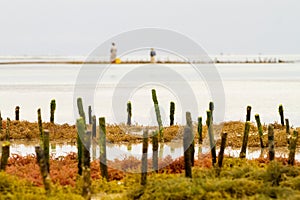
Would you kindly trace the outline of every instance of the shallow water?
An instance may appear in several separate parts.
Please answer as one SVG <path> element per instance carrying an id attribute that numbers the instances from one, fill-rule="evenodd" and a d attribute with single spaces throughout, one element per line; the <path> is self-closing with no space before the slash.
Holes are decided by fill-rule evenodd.
<path id="1" fill-rule="evenodd" d="M 122 159 L 131 156 L 141 159 L 142 153 L 142 144 L 119 145 L 113 144 L 107 144 L 107 160 Z M 158 154 L 160 158 L 166 158 L 167 156 L 171 156 L 171 158 L 175 159 L 183 156 L 183 147 L 182 142 L 174 142 L 170 143 L 167 143 L 162 146 L 159 146 Z M 31 155 L 35 155 L 35 146 L 38 145 L 38 142 L 32 142 L 16 141 L 11 143 L 10 151 L 10 155 L 17 154 L 22 156 Z M 53 157 L 57 158 L 61 156 L 65 156 L 70 153 L 77 153 L 77 149 L 76 144 L 64 143 L 50 143 L 50 153 Z M 261 157 L 267 158 L 268 151 L 267 147 L 262 153 L 260 148 L 247 148 L 246 159 L 255 159 Z M 239 157 L 240 149 L 236 148 L 226 147 L 225 151 L 225 155 L 233 157 Z M 279 147 L 281 148 L 275 148 L 275 156 L 280 157 L 287 158 L 289 152 L 287 148 Z M 100 153 L 99 146 L 95 144 L 90 150 L 92 160 L 99 159 Z M 195 150 L 195 157 L 199 156 L 199 152 L 203 154 L 210 153 L 210 148 L 207 146 L 200 147 L 196 145 Z M 153 145 L 149 144 L 148 149 L 148 158 L 152 158 L 152 146 Z M 299 148 L 296 152 L 295 159 L 300 161 L 300 151 Z M 217 147 L 217 155 L 219 151 Z M 0 147 L 0 153 L 2 151 Z"/>
<path id="2" fill-rule="evenodd" d="M 279 121 L 278 111 L 278 105 L 283 103 L 285 111 L 285 117 L 290 119 L 290 125 L 299 126 L 300 108 L 299 98 L 300 94 L 300 63 L 297 64 L 220 64 L 216 66 L 222 80 L 225 96 L 225 118 L 222 119 L 216 118 L 215 122 L 234 120 L 244 120 L 246 113 L 246 105 L 252 105 L 252 114 L 259 113 L 261 117 L 261 121 L 267 123 Z M 37 65 L 0 65 L 0 109 L 3 118 L 9 117 L 13 120 L 15 106 L 21 106 L 20 115 L 21 120 L 36 121 L 37 116 L 36 111 L 38 108 L 42 108 L 42 116 L 45 122 L 49 119 L 50 99 L 56 98 L 57 104 L 55 121 L 60 124 L 69 123 L 74 124 L 77 111 L 73 111 L 74 88 L 81 65 L 61 65 L 39 64 Z M 149 125 L 156 125 L 156 121 L 151 96 L 151 89 L 155 86 L 161 108 L 162 120 L 166 126 L 169 122 L 169 104 L 171 100 L 176 102 L 175 122 L 181 124 L 185 123 L 184 115 L 185 111 L 181 111 L 180 100 L 176 94 L 169 91 L 164 87 L 153 85 L 144 85 L 137 90 L 133 91 L 130 97 L 133 107 L 133 123 Z M 94 93 L 95 104 L 93 108 L 93 113 L 97 116 L 105 116 L 108 123 L 117 123 L 126 122 L 126 105 L 122 105 L 120 110 L 114 110 L 112 103 L 114 91 L 121 78 L 131 71 L 139 67 L 141 65 L 113 65 L 100 80 L 101 84 L 98 84 Z M 187 65 L 177 65 L 166 65 L 171 69 L 182 75 L 193 90 L 198 104 L 198 110 L 191 110 L 194 121 L 198 115 L 205 116 L 209 101 L 211 100 L 210 89 L 203 79 L 199 79 L 194 73 L 193 69 Z M 107 65 L 90 65 L 91 75 L 100 68 L 105 68 Z M 126 83 L 122 83 L 120 87 L 125 91 L 130 91 L 131 86 Z M 122 119 L 116 119 L 116 112 L 122 115 Z M 220 105 L 215 105 L 215 111 L 218 112 Z M 86 107 L 87 102 L 84 101 Z"/>

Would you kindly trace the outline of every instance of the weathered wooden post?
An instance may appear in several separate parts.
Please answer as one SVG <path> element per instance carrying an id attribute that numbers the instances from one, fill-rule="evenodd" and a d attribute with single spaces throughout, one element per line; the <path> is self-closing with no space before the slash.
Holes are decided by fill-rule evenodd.
<path id="1" fill-rule="evenodd" d="M 246 117 L 246 121 L 250 121 L 251 119 L 251 106 L 247 106 L 247 112 Z"/>
<path id="2" fill-rule="evenodd" d="M 45 159 L 46 164 L 48 173 L 50 173 L 50 160 L 49 145 L 50 137 L 49 132 L 48 130 L 44 130 L 43 144 L 43 148 Z"/>
<path id="3" fill-rule="evenodd" d="M 19 117 L 20 107 L 18 106 L 16 106 L 15 111 L 15 120 L 18 121 L 19 121 Z"/>
<path id="4" fill-rule="evenodd" d="M 92 137 L 95 138 L 96 138 L 96 126 L 97 128 L 96 121 L 96 117 L 97 116 L 93 115 L 92 120 Z"/>
<path id="5" fill-rule="evenodd" d="M 189 126 L 190 127 L 192 136 L 190 145 L 191 161 L 192 166 L 194 166 L 194 162 L 195 146 L 194 140 L 193 125 L 191 115 L 191 113 L 190 112 L 186 112 L 186 120 L 187 126 Z"/>
<path id="6" fill-rule="evenodd" d="M 131 122 L 132 112 L 132 106 L 130 101 L 128 101 L 127 104 L 127 125 L 130 126 L 131 126 Z"/>
<path id="7" fill-rule="evenodd" d="M 175 107 L 175 103 L 174 102 L 170 102 L 170 126 L 174 125 L 174 121 Z"/>
<path id="8" fill-rule="evenodd" d="M 192 132 L 189 126 L 185 126 L 184 131 L 183 144 L 184 154 L 185 172 L 185 177 L 192 178 L 192 173 L 191 164 L 192 166 L 191 159 L 191 148 L 192 136 Z"/>
<path id="9" fill-rule="evenodd" d="M 218 157 L 218 164 L 219 168 L 222 168 L 224 153 L 226 147 L 227 133 L 222 133 L 221 138 L 221 144 L 220 151 Z"/>
<path id="10" fill-rule="evenodd" d="M 208 110 L 207 113 L 207 117 L 206 124 L 208 128 L 208 132 L 210 145 L 212 158 L 212 165 L 214 166 L 216 163 L 216 148 L 214 139 L 213 126 L 212 118 L 212 114 L 211 110 Z"/>
<path id="11" fill-rule="evenodd" d="M 91 106 L 88 106 L 88 110 L 89 122 L 90 126 L 92 123 L 92 111 Z"/>
<path id="12" fill-rule="evenodd" d="M 142 156 L 142 160 L 141 175 L 141 185 L 146 185 L 147 181 L 147 173 L 148 165 L 147 161 L 148 145 L 148 129 L 145 129 L 143 132 L 143 139 L 142 154 L 143 152 Z"/>
<path id="13" fill-rule="evenodd" d="M 86 127 L 86 122 L 85 111 L 84 113 L 82 98 L 77 98 L 77 104 L 78 110 L 80 117 L 82 117 L 83 120 Z"/>
<path id="14" fill-rule="evenodd" d="M 158 131 L 156 131 L 152 133 L 152 149 L 153 153 L 152 158 L 152 163 L 153 169 L 157 174 L 158 172 L 158 146 L 159 148 L 158 141 Z"/>
<path id="15" fill-rule="evenodd" d="M 38 123 L 40 134 L 40 139 L 41 145 L 40 145 L 42 148 L 43 150 L 43 143 L 42 142 L 44 137 L 42 123 L 41 113 L 41 109 L 40 108 L 37 110 L 38 116 Z"/>
<path id="16" fill-rule="evenodd" d="M 83 152 L 82 154 L 83 146 L 83 142 L 82 144 L 84 133 L 85 135 L 85 126 L 84 121 L 82 117 L 78 118 L 76 123 L 77 129 L 77 152 L 78 168 L 78 174 L 81 175 L 82 175 L 82 168 Z"/>
<path id="17" fill-rule="evenodd" d="M 51 193 L 50 192 L 50 181 L 51 183 L 50 177 L 48 172 L 46 163 L 45 159 L 44 152 L 41 147 L 37 146 L 36 145 L 35 150 L 37 157 L 37 161 L 40 168 L 40 170 L 42 177 L 44 186 L 47 194 Z"/>
<path id="18" fill-rule="evenodd" d="M 284 112 L 282 104 L 279 105 L 279 111 L 278 109 L 280 116 L 281 125 L 284 126 Z"/>
<path id="19" fill-rule="evenodd" d="M 83 176 L 83 181 L 82 196 L 86 199 L 91 199 L 91 183 L 90 160 L 90 156 L 91 138 L 91 131 L 86 131 L 84 135 L 83 136 L 83 168 L 82 172 Z"/>
<path id="20" fill-rule="evenodd" d="M 99 129 L 100 135 L 100 169 L 102 177 L 106 179 L 107 181 L 109 180 L 107 167 L 106 148 L 106 132 L 105 119 L 104 117 L 100 117 L 99 120 L 99 125 L 100 131 Z"/>
<path id="21" fill-rule="evenodd" d="M 4 141 L 6 142 L 3 142 L 2 147 L 2 153 L 0 167 L 0 171 L 5 171 L 7 164 L 10 152 L 10 143 L 8 141 Z"/>
<path id="22" fill-rule="evenodd" d="M 290 139 L 289 151 L 288 164 L 290 165 L 294 165 L 295 161 L 295 155 L 297 144 L 298 137 L 298 133 L 299 132 L 295 131 L 294 130 L 293 135 Z"/>
<path id="23" fill-rule="evenodd" d="M 202 128 L 202 117 L 198 117 L 198 125 L 197 129 L 198 135 L 198 143 L 199 145 L 203 143 Z"/>
<path id="24" fill-rule="evenodd" d="M 285 119 L 286 129 L 286 133 L 287 143 L 290 144 L 289 137 L 290 139 L 290 131 L 289 120 L 287 119 Z"/>
<path id="25" fill-rule="evenodd" d="M 2 134 L 2 121 L 1 110 L 0 113 L 0 134 Z"/>
<path id="26" fill-rule="evenodd" d="M 245 126 L 243 138 L 243 141 L 241 151 L 239 157 L 241 158 L 245 158 L 246 156 L 246 152 L 248 140 L 248 137 L 250 129 L 250 122 L 248 121 L 246 121 Z"/>
<path id="27" fill-rule="evenodd" d="M 7 142 L 8 141 L 10 140 L 10 118 L 7 118 L 6 125 L 6 138 L 5 136 Z"/>
<path id="28" fill-rule="evenodd" d="M 268 139 L 269 155 L 269 159 L 270 161 L 274 160 L 275 156 L 274 143 L 274 129 L 273 125 L 269 125 L 268 128 Z"/>
<path id="29" fill-rule="evenodd" d="M 156 91 L 155 89 L 152 89 L 152 99 L 154 103 L 155 110 L 157 122 L 158 122 L 159 130 L 159 139 L 162 143 L 164 141 L 163 134 L 163 127 L 161 117 L 160 111 L 157 98 Z"/>
<path id="30" fill-rule="evenodd" d="M 54 124 L 54 115 L 56 108 L 56 103 L 55 99 L 52 99 L 50 105 L 50 123 Z"/>
<path id="31" fill-rule="evenodd" d="M 260 141 L 260 145 L 262 149 L 264 148 L 263 139 L 263 129 L 261 124 L 259 115 L 257 114 L 256 113 L 255 118 L 257 125 L 259 135 Z"/>

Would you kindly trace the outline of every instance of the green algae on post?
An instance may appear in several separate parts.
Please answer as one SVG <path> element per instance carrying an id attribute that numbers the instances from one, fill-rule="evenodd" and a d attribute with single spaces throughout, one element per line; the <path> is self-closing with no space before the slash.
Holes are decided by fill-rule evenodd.
<path id="1" fill-rule="evenodd" d="M 260 141 L 260 145 L 262 149 L 264 148 L 263 139 L 263 129 L 261 123 L 260 118 L 258 114 L 257 115 L 256 113 L 255 118 L 257 125 L 259 135 Z"/>
<path id="2" fill-rule="evenodd" d="M 290 142 L 289 141 L 290 135 L 290 131 L 289 120 L 287 119 L 285 119 L 286 127 L 286 135 L 288 145 Z"/>
<path id="3" fill-rule="evenodd" d="M 191 128 L 187 125 L 184 129 L 183 145 L 184 155 L 184 159 L 185 173 L 185 177 L 192 178 L 192 173 L 191 164 L 192 166 L 191 160 L 192 152 L 191 152 L 192 134 Z"/>
<path id="4" fill-rule="evenodd" d="M 19 119 L 20 107 L 18 106 L 16 106 L 15 111 L 15 120 L 18 121 L 19 121 Z"/>
<path id="5" fill-rule="evenodd" d="M 7 118 L 6 125 L 6 138 L 5 136 L 6 141 L 9 141 L 10 139 L 10 118 Z"/>
<path id="6" fill-rule="evenodd" d="M 45 159 L 46 164 L 48 173 L 50 173 L 50 158 L 49 147 L 49 143 L 50 137 L 49 132 L 48 130 L 44 130 L 43 144 L 43 148 Z"/>
<path id="7" fill-rule="evenodd" d="M 198 125 L 197 129 L 198 135 L 198 144 L 202 144 L 203 143 L 202 128 L 202 117 L 198 117 Z"/>
<path id="8" fill-rule="evenodd" d="M 50 192 L 50 177 L 47 168 L 46 160 L 45 159 L 44 152 L 41 148 L 40 146 L 36 146 L 35 149 L 36 154 L 37 158 L 37 161 L 40 168 L 40 172 L 42 177 L 44 186 L 47 194 L 51 193 Z"/>
<path id="9" fill-rule="evenodd" d="M 131 126 L 131 122 L 132 112 L 132 106 L 130 101 L 128 101 L 127 104 L 127 125 L 130 126 Z"/>
<path id="10" fill-rule="evenodd" d="M 85 133 L 85 126 L 84 121 L 82 117 L 78 118 L 76 123 L 77 131 L 77 152 L 78 168 L 78 174 L 81 175 L 82 175 L 82 169 L 83 153 L 82 154 L 83 147 L 83 142 L 82 144 L 83 137 Z"/>
<path id="11" fill-rule="evenodd" d="M 212 116 L 212 112 L 213 111 L 209 110 L 207 112 L 207 117 L 206 124 L 208 128 L 208 131 L 210 146 L 212 158 L 212 161 L 213 167 L 216 163 L 216 147 L 214 138 L 213 125 Z"/>
<path id="12" fill-rule="evenodd" d="M 163 134 L 163 127 L 161 117 L 160 111 L 157 98 L 156 91 L 155 89 L 152 89 L 152 99 L 154 103 L 155 110 L 157 122 L 159 127 L 159 139 L 162 143 L 164 141 Z"/>
<path id="13" fill-rule="evenodd" d="M 268 144 L 269 152 L 268 156 L 270 161 L 274 160 L 275 156 L 274 143 L 274 129 L 273 125 L 270 124 L 268 127 Z"/>
<path id="14" fill-rule="evenodd" d="M 284 112 L 282 104 L 280 104 L 279 107 L 278 112 L 279 110 L 280 117 L 281 125 L 284 126 Z"/>
<path id="15" fill-rule="evenodd" d="M 142 153 L 142 159 L 141 176 L 141 185 L 146 185 L 147 181 L 147 173 L 148 165 L 147 161 L 148 147 L 148 129 L 145 129 L 143 132 L 143 136 Z"/>
<path id="16" fill-rule="evenodd" d="M 86 122 L 85 111 L 84 113 L 82 98 L 77 98 L 77 103 L 78 111 L 80 116 L 83 120 L 86 127 Z"/>
<path id="17" fill-rule="evenodd" d="M 170 126 L 174 125 L 174 121 L 175 107 L 175 103 L 174 102 L 170 102 Z"/>
<path id="18" fill-rule="evenodd" d="M 247 106 L 247 112 L 246 117 L 246 121 L 250 121 L 251 117 L 251 106 Z"/>
<path id="19" fill-rule="evenodd" d="M 10 152 L 10 143 L 7 141 L 3 143 L 2 146 L 2 153 L 0 167 L 0 171 L 5 171 L 7 164 Z"/>
<path id="20" fill-rule="evenodd" d="M 109 180 L 108 173 L 107 165 L 106 148 L 106 128 L 105 119 L 104 117 L 100 117 L 99 119 L 99 123 L 100 141 L 100 166 L 101 176 L 107 180 L 107 181 Z"/>
<path id="21" fill-rule="evenodd" d="M 246 121 L 245 126 L 243 138 L 243 141 L 241 151 L 239 157 L 241 158 L 245 158 L 246 156 L 246 152 L 248 141 L 248 137 L 250 129 L 250 122 L 248 121 Z"/>
<path id="22" fill-rule="evenodd" d="M 294 165 L 295 161 L 295 155 L 297 144 L 298 137 L 298 133 L 299 132 L 295 131 L 294 130 L 293 135 L 290 139 L 289 151 L 288 164 L 290 165 Z"/>
<path id="23" fill-rule="evenodd" d="M 56 108 L 56 103 L 55 99 L 52 99 L 50 105 L 50 123 L 54 123 L 54 115 Z"/>

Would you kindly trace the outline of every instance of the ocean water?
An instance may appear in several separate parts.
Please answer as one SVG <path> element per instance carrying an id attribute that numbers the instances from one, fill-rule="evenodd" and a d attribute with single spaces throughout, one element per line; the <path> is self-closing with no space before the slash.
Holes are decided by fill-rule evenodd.
<path id="1" fill-rule="evenodd" d="M 210 83 L 206 82 L 204 78 L 196 74 L 192 66 L 187 65 L 173 64 L 161 66 L 162 69 L 174 70 L 177 74 L 182 75 L 183 79 L 177 80 L 173 77 L 166 77 L 166 82 L 155 82 L 158 70 L 154 73 L 147 71 L 138 78 L 154 80 L 137 86 L 125 78 L 139 68 L 143 72 L 143 65 L 113 65 L 109 67 L 105 65 L 89 65 L 37 64 L 2 65 L 0 67 L 0 107 L 2 118 L 10 117 L 14 119 L 15 106 L 20 106 L 20 120 L 37 121 L 37 109 L 41 107 L 43 121 L 49 121 L 50 113 L 50 99 L 56 99 L 57 108 L 55 114 L 55 121 L 60 124 L 65 123 L 74 124 L 77 116 L 76 104 L 73 100 L 77 98 L 78 80 L 78 75 L 82 68 L 88 69 L 87 81 L 94 78 L 99 71 L 105 72 L 97 78 L 97 84 L 92 87 L 85 86 L 92 97 L 93 105 L 93 112 L 97 117 L 105 116 L 108 123 L 119 123 L 126 122 L 126 102 L 121 101 L 122 95 L 129 93 L 128 98 L 132 103 L 133 122 L 138 124 L 151 125 L 156 124 L 156 122 L 151 94 L 151 89 L 156 88 L 164 125 L 169 125 L 169 105 L 171 100 L 176 103 L 175 122 L 179 124 L 185 123 L 184 115 L 186 111 L 181 105 L 182 95 L 197 102 L 197 107 L 191 110 L 194 122 L 197 116 L 202 116 L 206 117 L 209 101 L 213 100 Z M 220 77 L 219 81 L 223 87 L 224 96 L 220 95 L 221 101 L 225 103 L 222 109 L 220 104 L 215 104 L 215 113 L 224 110 L 224 117 L 216 118 L 216 122 L 236 120 L 245 120 L 247 104 L 252 106 L 252 121 L 254 121 L 254 114 L 260 113 L 262 123 L 270 123 L 279 120 L 278 105 L 283 104 L 285 112 L 285 118 L 289 118 L 290 124 L 296 126 L 300 126 L 300 63 L 286 63 L 284 64 L 220 64 L 215 66 Z M 190 87 L 193 95 L 181 89 L 183 83 Z M 91 99 L 83 99 L 85 108 L 91 103 Z M 169 85 L 180 89 L 170 89 Z"/>

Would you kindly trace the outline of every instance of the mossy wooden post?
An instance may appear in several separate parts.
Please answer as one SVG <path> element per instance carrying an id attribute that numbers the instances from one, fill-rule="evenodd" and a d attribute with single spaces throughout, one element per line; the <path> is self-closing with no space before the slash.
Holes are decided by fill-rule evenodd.
<path id="1" fill-rule="evenodd" d="M 20 107 L 18 106 L 16 106 L 15 111 L 15 120 L 18 121 L 19 121 L 19 119 Z"/>
<path id="2" fill-rule="evenodd" d="M 203 142 L 202 129 L 202 117 L 198 117 L 198 125 L 197 129 L 198 135 L 198 143 L 200 146 Z"/>
<path id="3" fill-rule="evenodd" d="M 191 151 L 192 133 L 191 128 L 187 125 L 186 127 L 185 125 L 184 132 L 183 143 L 184 157 L 185 173 L 185 177 L 192 178 L 192 174 L 191 165 L 192 165 L 191 160 Z"/>
<path id="4" fill-rule="evenodd" d="M 294 131 L 292 137 L 290 139 L 289 151 L 288 164 L 290 165 L 294 165 L 295 161 L 295 155 L 297 144 L 298 136 L 298 132 L 296 131 Z"/>
<path id="5" fill-rule="evenodd" d="M 10 118 L 7 118 L 6 125 L 6 138 L 5 136 L 7 142 L 8 141 L 10 140 Z"/>
<path id="6" fill-rule="evenodd" d="M 88 110 L 89 122 L 90 126 L 92 123 L 92 111 L 91 106 L 88 106 Z"/>
<path id="7" fill-rule="evenodd" d="M 159 149 L 158 140 L 158 133 L 156 130 L 154 133 L 153 131 L 152 140 L 152 149 L 153 153 L 152 158 L 152 165 L 153 169 L 157 174 L 158 172 L 158 147 Z"/>
<path id="8" fill-rule="evenodd" d="M 132 106 L 130 101 L 128 101 L 127 104 L 127 125 L 130 126 L 131 126 L 131 122 L 132 112 Z"/>
<path id="9" fill-rule="evenodd" d="M 251 119 L 251 106 L 247 106 L 247 112 L 246 117 L 246 121 L 250 121 Z"/>
<path id="10" fill-rule="evenodd" d="M 263 139 L 263 129 L 261 123 L 260 118 L 258 114 L 257 115 L 256 113 L 255 118 L 257 125 L 259 135 L 260 141 L 260 145 L 262 149 L 264 148 Z"/>
<path id="11" fill-rule="evenodd" d="M 270 161 L 274 160 L 275 156 L 274 143 L 274 129 L 273 125 L 269 125 L 268 128 L 268 140 L 269 154 L 268 153 L 269 157 L 268 155 Z"/>
<path id="12" fill-rule="evenodd" d="M 143 132 L 143 137 L 142 154 L 142 159 L 141 176 L 141 185 L 146 185 L 147 181 L 147 173 L 148 165 L 147 161 L 148 147 L 148 129 L 145 129 Z"/>
<path id="13" fill-rule="evenodd" d="M 155 89 L 152 89 L 152 99 L 154 103 L 155 110 L 157 122 L 158 122 L 159 130 L 159 139 L 162 143 L 164 141 L 163 134 L 163 127 L 161 117 L 160 111 L 157 98 L 156 91 Z"/>
<path id="14" fill-rule="evenodd" d="M 100 118 L 99 119 L 99 123 L 100 131 L 99 129 L 100 135 L 100 169 L 102 177 L 106 179 L 108 182 L 108 174 L 106 156 L 106 132 L 105 119 L 106 118 L 102 117 Z"/>
<path id="15" fill-rule="evenodd" d="M 2 120 L 1 111 L 0 114 L 0 134 L 2 134 Z"/>
<path id="16" fill-rule="evenodd" d="M 245 158 L 246 156 L 247 145 L 248 141 L 248 137 L 250 129 L 250 122 L 248 121 L 246 121 L 245 126 L 243 138 L 243 141 L 241 151 L 239 157 L 241 158 Z"/>
<path id="17" fill-rule="evenodd" d="M 42 124 L 41 110 L 40 107 L 37 111 L 38 115 L 38 124 L 40 135 L 40 147 L 43 149 L 44 132 Z"/>
<path id="18" fill-rule="evenodd" d="M 41 174 L 43 181 L 44 186 L 47 194 L 51 193 L 50 192 L 50 178 L 49 174 L 47 170 L 47 167 L 45 159 L 44 152 L 40 146 L 36 146 L 35 149 L 35 153 L 36 151 L 38 166 L 39 164 Z"/>
<path id="19" fill-rule="evenodd" d="M 97 116 L 93 115 L 92 120 L 92 137 L 95 138 L 96 138 L 96 131 L 97 127 L 96 122 L 96 117 Z"/>
<path id="20" fill-rule="evenodd" d="M 191 115 L 191 113 L 190 112 L 186 112 L 186 122 L 188 127 L 190 127 L 191 131 L 191 139 L 190 148 L 191 158 L 191 162 L 192 166 L 194 166 L 194 162 L 195 146 L 194 140 L 193 125 Z"/>
<path id="21" fill-rule="evenodd" d="M 84 135 L 83 136 L 83 172 L 82 170 L 83 177 L 83 181 L 82 196 L 86 199 L 91 199 L 91 183 L 90 164 L 90 156 L 91 138 L 91 131 L 86 131 Z"/>
<path id="22" fill-rule="evenodd" d="M 45 159 L 46 164 L 48 173 L 50 173 L 50 161 L 49 146 L 50 137 L 49 136 L 49 130 L 44 130 L 43 144 L 43 148 Z"/>
<path id="23" fill-rule="evenodd" d="M 76 123 L 77 129 L 77 152 L 78 168 L 78 174 L 81 175 L 82 175 L 82 165 L 83 155 L 82 151 L 83 149 L 83 145 L 82 143 L 83 137 L 85 133 L 85 126 L 84 121 L 82 117 L 78 118 Z"/>
<path id="24" fill-rule="evenodd" d="M 174 102 L 170 102 L 170 126 L 174 125 L 174 121 L 175 107 L 175 103 Z"/>
<path id="25" fill-rule="evenodd" d="M 50 123 L 54 124 L 54 116 L 56 108 L 56 103 L 55 99 L 52 99 L 50 105 Z"/>
<path id="26" fill-rule="evenodd" d="M 10 144 L 7 140 L 6 142 L 3 142 L 2 147 L 2 153 L 0 167 L 0 171 L 5 171 L 7 164 L 10 152 Z"/>
<path id="27" fill-rule="evenodd" d="M 290 144 L 289 137 L 290 139 L 290 132 L 289 119 L 285 119 L 286 129 L 286 133 L 287 143 Z"/>
<path id="28" fill-rule="evenodd" d="M 278 109 L 280 117 L 281 125 L 284 126 L 284 112 L 282 104 L 280 104 L 279 107 L 279 109 Z"/>
<path id="29" fill-rule="evenodd" d="M 222 133 L 221 138 L 221 144 L 220 151 L 218 157 L 218 167 L 221 168 L 222 168 L 224 153 L 226 147 L 227 133 Z"/>
<path id="30" fill-rule="evenodd" d="M 82 117 L 83 120 L 86 127 L 86 119 L 84 111 L 83 106 L 82 98 L 78 98 L 77 100 L 77 104 L 78 110 L 80 117 Z"/>
<path id="31" fill-rule="evenodd" d="M 206 124 L 208 128 L 208 131 L 210 146 L 212 158 L 212 161 L 213 167 L 216 163 L 216 148 L 214 138 L 213 127 L 212 118 L 212 114 L 211 110 L 208 110 L 207 113 L 207 117 Z"/>

